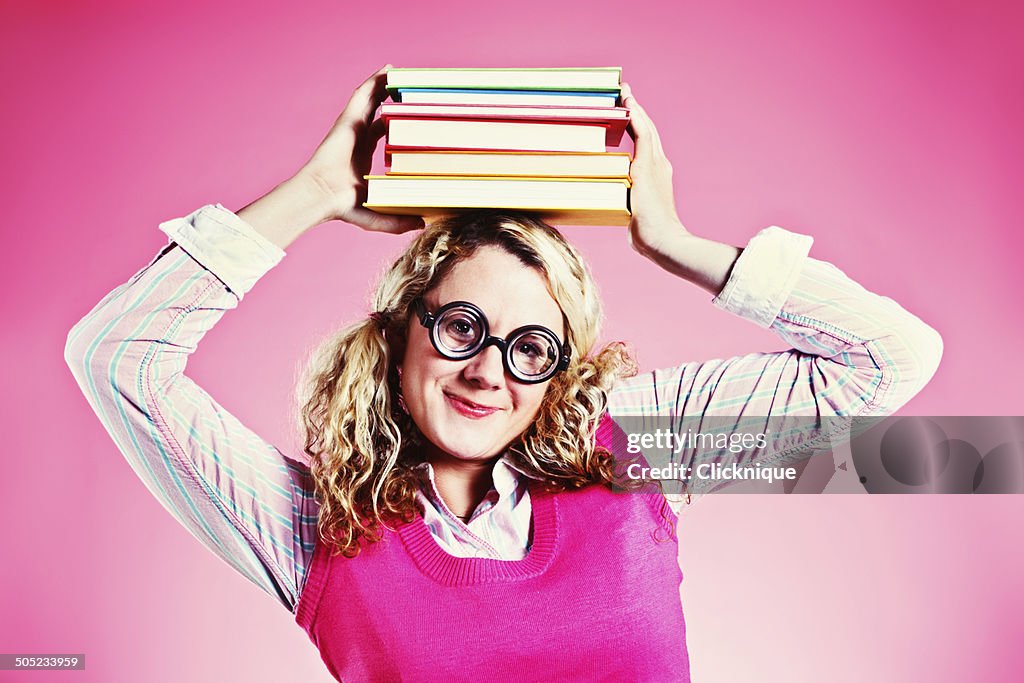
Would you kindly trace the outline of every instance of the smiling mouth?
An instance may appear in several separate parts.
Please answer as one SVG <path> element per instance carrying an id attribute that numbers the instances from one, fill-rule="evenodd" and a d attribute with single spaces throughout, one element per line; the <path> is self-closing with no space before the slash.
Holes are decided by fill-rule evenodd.
<path id="1" fill-rule="evenodd" d="M 448 403 L 461 415 L 475 419 L 483 418 L 497 412 L 499 408 L 477 404 L 452 394 L 445 392 L 443 393 Z"/>

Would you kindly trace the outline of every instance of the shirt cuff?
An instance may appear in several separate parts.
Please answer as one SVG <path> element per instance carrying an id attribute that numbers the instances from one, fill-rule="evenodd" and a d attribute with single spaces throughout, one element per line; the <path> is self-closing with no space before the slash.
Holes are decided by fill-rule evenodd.
<path id="1" fill-rule="evenodd" d="M 195 260 L 224 283 L 227 288 L 241 300 L 262 276 L 281 261 L 286 253 L 262 235 L 246 222 L 219 204 L 205 206 L 187 216 L 162 223 L 158 227 Z"/>
<path id="2" fill-rule="evenodd" d="M 775 226 L 764 229 L 752 238 L 735 263 L 729 278 L 721 292 L 713 301 L 716 306 L 752 321 L 765 328 L 771 326 L 796 283 L 813 241 L 812 237 L 791 232 Z"/>

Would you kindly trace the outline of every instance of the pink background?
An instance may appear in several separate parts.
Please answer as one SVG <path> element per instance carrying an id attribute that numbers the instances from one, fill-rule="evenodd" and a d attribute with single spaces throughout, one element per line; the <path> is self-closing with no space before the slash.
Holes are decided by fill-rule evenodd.
<path id="1" fill-rule="evenodd" d="M 140 3 L 53 2 L 5 3 L 0 23 L 3 106 L 2 182 L 5 210 L 0 267 L 4 354 L 2 520 L 0 652 L 86 652 L 86 672 L 23 675 L 24 680 L 161 681 L 329 681 L 318 654 L 285 610 L 200 546 L 147 493 L 92 414 L 61 358 L 67 332 L 105 293 L 128 278 L 166 242 L 156 223 L 217 200 L 236 210 L 285 177 L 307 157 L 358 82 L 385 61 L 404 66 L 618 65 L 660 128 L 675 169 L 680 215 L 693 232 L 738 244 L 771 223 L 816 236 L 813 256 L 833 261 L 871 289 L 891 296 L 941 331 L 946 355 L 935 380 L 903 411 L 909 414 L 1021 414 L 1022 363 L 996 364 L 1001 353 L 1020 348 L 1022 107 L 1020 3 L 865 1 L 840 5 L 809 0 L 758 2 L 525 2 L 514 3 L 238 3 L 236 8 L 144 9 Z M 688 510 L 681 529 L 685 606 L 696 681 L 1019 680 L 1024 660 L 1024 552 L 1019 539 L 1024 497 L 781 497 L 723 496 Z M 288 417 L 293 376 L 304 351 L 331 327 L 364 313 L 368 282 L 405 239 L 368 235 L 337 223 L 314 230 L 211 332 L 189 366 L 189 374 L 251 427 L 284 448 L 296 448 Z M 712 308 L 705 293 L 660 271 L 628 250 L 622 230 L 574 228 L 566 232 L 589 256 L 607 305 L 607 337 L 633 340 L 645 368 L 780 347 L 773 336 Z"/>

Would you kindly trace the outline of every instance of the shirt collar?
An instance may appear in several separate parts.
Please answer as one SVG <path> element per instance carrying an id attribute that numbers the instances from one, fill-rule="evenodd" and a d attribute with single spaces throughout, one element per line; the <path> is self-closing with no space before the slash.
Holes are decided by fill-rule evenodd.
<path id="1" fill-rule="evenodd" d="M 539 481 L 542 479 L 527 472 L 513 463 L 507 451 L 495 462 L 492 472 L 493 487 L 503 497 L 512 493 L 521 482 L 521 477 Z M 427 460 L 414 466 L 412 470 L 420 474 L 424 481 L 435 496 L 439 495 L 437 492 L 434 469 Z"/>

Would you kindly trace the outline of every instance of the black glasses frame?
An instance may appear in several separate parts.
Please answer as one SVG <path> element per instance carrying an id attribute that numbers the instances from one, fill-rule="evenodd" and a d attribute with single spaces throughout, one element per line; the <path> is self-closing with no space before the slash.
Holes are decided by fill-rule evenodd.
<path id="1" fill-rule="evenodd" d="M 474 357 L 491 345 L 497 346 L 501 352 L 504 366 L 507 373 L 517 381 L 526 384 L 535 384 L 547 381 L 559 372 L 567 369 L 571 359 L 571 351 L 568 345 L 560 343 L 559 338 L 552 330 L 540 325 L 529 325 L 516 328 L 505 339 L 490 335 L 488 319 L 480 308 L 471 303 L 463 301 L 454 301 L 446 304 L 433 313 L 427 311 L 423 299 L 417 298 L 413 303 L 414 310 L 422 326 L 428 330 L 432 344 L 439 354 L 450 360 L 463 360 Z M 554 346 L 559 355 L 556 361 L 545 374 L 537 376 L 526 375 L 518 370 L 512 362 L 513 343 L 516 338 L 530 332 L 539 333 L 550 337 L 555 342 Z M 482 341 L 466 352 L 453 352 L 439 342 L 439 333 L 436 323 L 446 312 L 456 308 L 466 308 L 479 319 L 482 327 Z"/>

